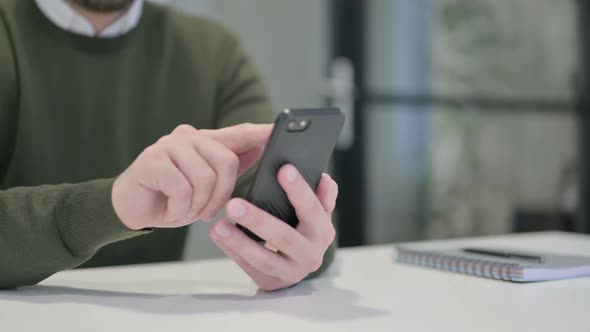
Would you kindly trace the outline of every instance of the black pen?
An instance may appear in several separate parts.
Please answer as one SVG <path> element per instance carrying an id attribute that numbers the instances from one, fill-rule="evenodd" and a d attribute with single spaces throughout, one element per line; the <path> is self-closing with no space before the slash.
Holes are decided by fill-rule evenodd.
<path id="1" fill-rule="evenodd" d="M 543 263 L 543 258 L 540 256 L 536 256 L 516 253 L 512 253 L 504 251 L 499 251 L 487 249 L 475 248 L 466 248 L 462 251 L 469 253 L 498 257 L 511 259 L 518 259 L 532 261 L 539 263 Z"/>

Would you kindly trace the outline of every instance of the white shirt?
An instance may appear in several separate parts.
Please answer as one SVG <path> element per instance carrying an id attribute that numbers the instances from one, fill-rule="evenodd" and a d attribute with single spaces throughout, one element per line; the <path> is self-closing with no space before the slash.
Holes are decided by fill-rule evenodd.
<path id="1" fill-rule="evenodd" d="M 77 12 L 64 0 L 35 0 L 38 6 L 47 18 L 59 27 L 65 30 L 85 36 L 105 38 L 112 38 L 126 33 L 136 27 L 139 22 L 141 16 L 144 0 L 135 0 L 127 11 L 120 17 L 101 32 L 97 33 L 91 23 L 82 15 Z"/>

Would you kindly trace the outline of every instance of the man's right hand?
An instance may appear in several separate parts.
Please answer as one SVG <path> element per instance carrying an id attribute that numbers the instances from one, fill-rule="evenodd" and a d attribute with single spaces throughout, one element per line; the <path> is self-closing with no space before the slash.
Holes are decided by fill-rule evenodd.
<path id="1" fill-rule="evenodd" d="M 115 180 L 112 191 L 112 203 L 116 213 L 124 225 L 130 229 L 137 230 L 154 227 L 161 228 L 179 227 L 189 224 L 198 219 L 210 220 L 221 210 L 231 197 L 237 178 L 255 163 L 262 152 L 272 130 L 272 124 L 255 125 L 251 123 L 215 130 L 198 130 L 188 125 L 181 125 L 170 134 L 163 137 L 154 144 L 144 150 L 134 162 Z"/>

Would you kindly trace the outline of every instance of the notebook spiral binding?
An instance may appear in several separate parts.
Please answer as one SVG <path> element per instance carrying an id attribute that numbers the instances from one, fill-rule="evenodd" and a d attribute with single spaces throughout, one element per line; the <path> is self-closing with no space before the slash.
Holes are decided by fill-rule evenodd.
<path id="1" fill-rule="evenodd" d="M 412 250 L 398 249 L 398 261 L 402 263 L 431 268 L 481 277 L 507 281 L 515 281 L 522 277 L 522 270 L 519 264 L 498 262 L 444 254 L 431 253 L 411 251 Z"/>

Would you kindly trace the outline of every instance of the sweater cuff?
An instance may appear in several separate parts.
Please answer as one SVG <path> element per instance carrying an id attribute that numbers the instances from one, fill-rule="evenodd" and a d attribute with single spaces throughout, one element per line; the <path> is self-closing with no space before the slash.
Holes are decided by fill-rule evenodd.
<path id="1" fill-rule="evenodd" d="M 73 256 L 85 256 L 93 254 L 104 245 L 114 242 L 123 240 L 152 232 L 148 230 L 135 231 L 128 229 L 120 220 L 114 210 L 111 199 L 112 187 L 115 179 L 103 179 L 67 186 L 59 197 L 56 210 L 58 227 L 64 243 Z"/>

